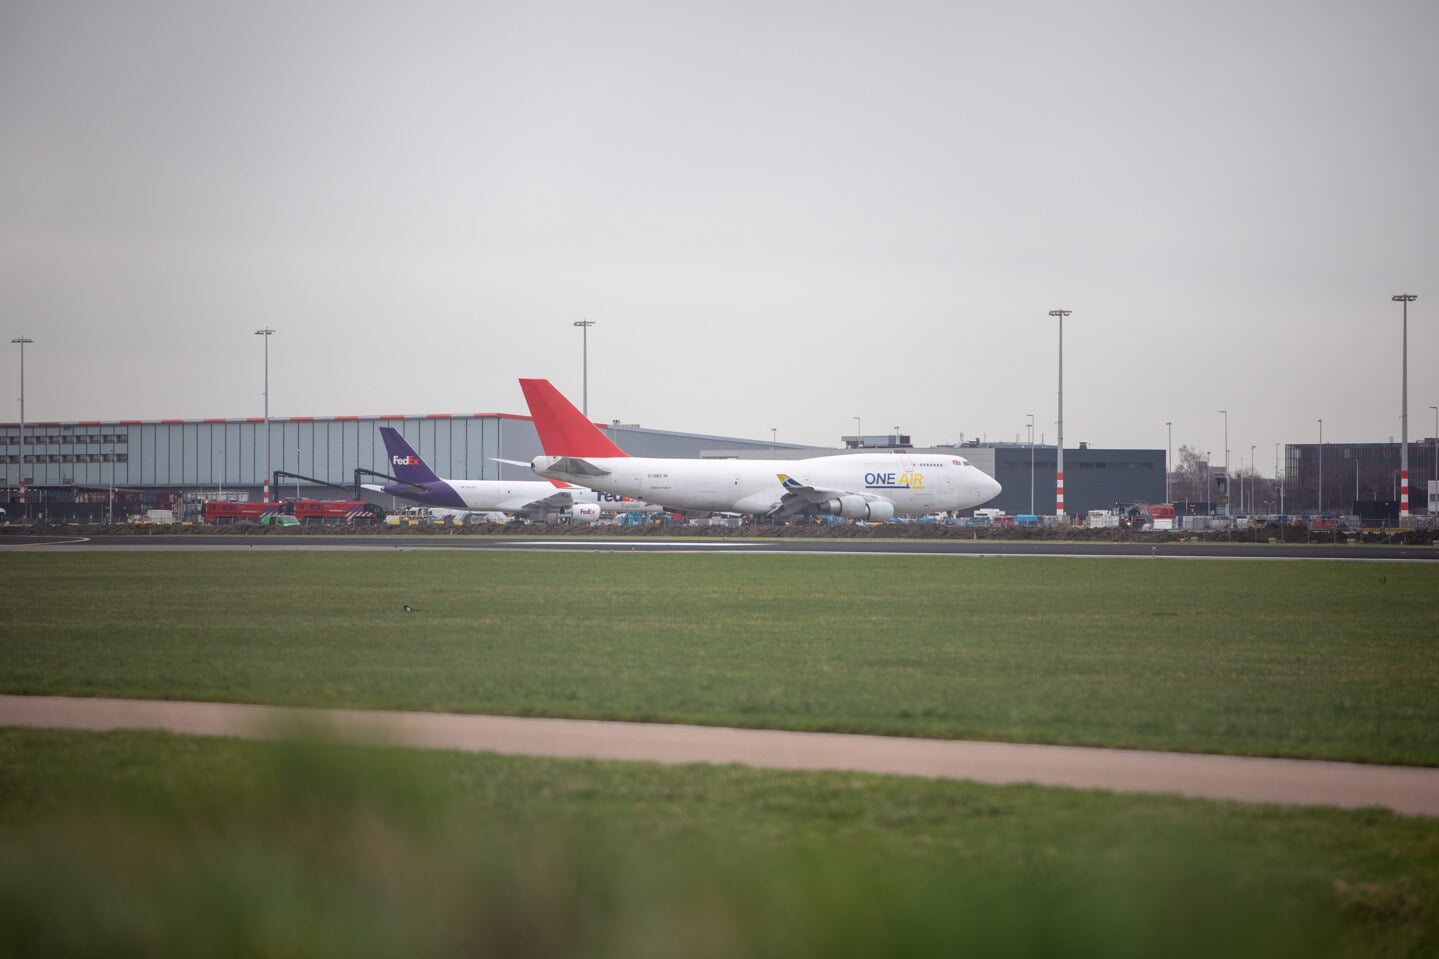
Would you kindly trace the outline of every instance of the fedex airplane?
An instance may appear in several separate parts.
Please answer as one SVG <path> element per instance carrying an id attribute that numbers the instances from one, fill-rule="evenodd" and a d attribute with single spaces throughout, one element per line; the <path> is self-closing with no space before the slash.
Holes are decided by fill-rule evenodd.
<path id="1" fill-rule="evenodd" d="M 390 495 L 406 501 L 435 508 L 483 512 L 500 512 L 547 518 L 561 516 L 576 522 L 595 522 L 605 513 L 652 511 L 658 508 L 620 495 L 569 485 L 559 481 L 521 481 L 444 479 L 434 473 L 395 429 L 381 426 L 379 430 L 387 450 L 390 469 L 398 482 L 382 485 L 363 485 L 365 490 Z"/>
<path id="2" fill-rule="evenodd" d="M 610 493 L 638 498 L 672 509 L 734 512 L 777 518 L 822 515 L 881 522 L 899 515 L 920 515 L 975 507 L 1000 494 L 1000 484 L 962 457 L 950 454 L 897 451 L 826 456 L 795 460 L 714 460 L 629 457 L 543 378 L 519 380 L 546 455 L 535 457 L 530 466 L 540 476 L 583 484 Z"/>

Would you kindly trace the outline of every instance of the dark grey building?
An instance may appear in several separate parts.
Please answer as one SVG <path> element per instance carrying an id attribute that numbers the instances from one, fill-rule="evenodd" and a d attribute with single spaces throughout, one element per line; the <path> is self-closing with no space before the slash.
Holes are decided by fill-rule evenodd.
<path id="1" fill-rule="evenodd" d="M 1359 503 L 1389 502 L 1395 504 L 1396 517 L 1400 493 L 1401 448 L 1399 442 L 1377 443 L 1289 444 L 1285 446 L 1284 486 L 1288 513 L 1362 513 Z M 1433 511 L 1427 492 L 1429 480 L 1439 479 L 1439 439 L 1431 438 L 1409 442 L 1408 458 L 1409 462 L 1410 510 L 1414 512 Z"/>
<path id="2" fill-rule="evenodd" d="M 1163 503 L 1165 495 L 1165 450 L 1132 449 L 1091 449 L 1082 444 L 1078 449 L 1065 448 L 1065 507 L 1071 517 L 1083 516 L 1091 509 L 1106 509 L 1118 503 Z M 998 444 L 967 444 L 953 449 L 1000 482 L 1004 491 L 985 507 L 1001 508 L 1011 514 L 1054 515 L 1056 506 L 1057 451 L 1054 445 Z"/>

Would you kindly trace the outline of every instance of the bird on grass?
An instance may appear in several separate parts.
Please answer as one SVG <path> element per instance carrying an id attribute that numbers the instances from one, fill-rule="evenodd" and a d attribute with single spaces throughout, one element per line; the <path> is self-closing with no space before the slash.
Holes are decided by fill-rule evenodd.
<path id="1" fill-rule="evenodd" d="M 405 613 L 410 613 L 415 611 L 414 608 L 407 604 L 404 604 L 402 608 Z"/>

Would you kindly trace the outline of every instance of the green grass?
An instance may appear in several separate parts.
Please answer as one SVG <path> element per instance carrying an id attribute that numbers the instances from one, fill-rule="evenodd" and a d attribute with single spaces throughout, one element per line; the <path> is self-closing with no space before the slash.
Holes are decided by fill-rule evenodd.
<path id="1" fill-rule="evenodd" d="M 98 734 L 0 730 L 0 956 L 511 956 L 522 957 L 1014 955 L 1019 956 L 1423 956 L 1439 949 L 1439 831 L 1434 822 L 1371 811 L 1295 809 L 832 773 L 786 773 L 730 767 L 677 767 L 191 739 L 157 734 Z"/>
<path id="2" fill-rule="evenodd" d="M 1404 564 L 810 556 L 658 556 L 638 554 L 443 553 L 398 550 L 374 553 L 0 554 L 0 691 L 550 715 L 1172 749 L 1436 765 L 1439 753 L 1439 565 Z"/>

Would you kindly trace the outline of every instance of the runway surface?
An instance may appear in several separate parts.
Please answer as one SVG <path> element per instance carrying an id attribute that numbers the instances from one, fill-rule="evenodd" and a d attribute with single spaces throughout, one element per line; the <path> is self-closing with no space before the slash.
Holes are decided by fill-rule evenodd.
<path id="1" fill-rule="evenodd" d="M 327 728 L 354 741 L 431 749 L 679 764 L 734 764 L 773 769 L 849 771 L 971 781 L 999 785 L 1020 783 L 1123 792 L 1154 793 L 1255 803 L 1352 808 L 1381 807 L 1406 815 L 1439 817 L 1439 769 L 1124 750 L 652 724 L 431 713 L 300 709 L 212 703 L 0 695 L 0 725 L 85 730 L 159 730 L 185 735 L 280 739 L 304 728 Z"/>
<path id="2" fill-rule="evenodd" d="M 747 554 L 1109 557 L 1115 558 L 1414 561 L 1439 561 L 1439 546 L 1418 546 L 1251 543 L 1245 541 L 1193 543 L 1136 543 L 930 539 L 773 538 L 689 536 L 669 537 L 603 536 L 350 535 L 278 534 L 244 535 L 23 536 L 0 536 L 0 551 L 102 551 L 159 549 L 175 551 L 289 550 L 343 551 L 404 550 L 473 550 L 579 552 L 681 552 Z"/>

